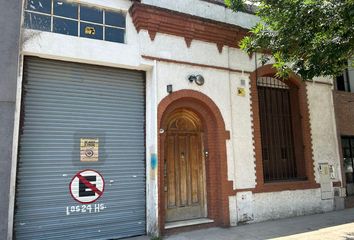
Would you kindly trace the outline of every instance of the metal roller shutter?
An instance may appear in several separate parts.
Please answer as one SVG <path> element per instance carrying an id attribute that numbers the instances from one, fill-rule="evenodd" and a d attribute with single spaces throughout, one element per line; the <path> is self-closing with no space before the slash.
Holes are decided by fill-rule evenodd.
<path id="1" fill-rule="evenodd" d="M 26 58 L 24 72 L 24 94 L 17 179 L 15 218 L 14 230 L 16 239 L 46 239 L 114 239 L 145 234 L 145 205 L 145 80 L 142 72 L 33 58 Z M 73 177 L 81 170 L 93 169 L 103 176 L 105 183 L 103 194 L 97 201 L 89 204 L 82 204 L 74 200 L 70 193 L 69 186 Z M 84 139 L 98 139 L 98 162 L 80 162 L 80 142 Z"/>

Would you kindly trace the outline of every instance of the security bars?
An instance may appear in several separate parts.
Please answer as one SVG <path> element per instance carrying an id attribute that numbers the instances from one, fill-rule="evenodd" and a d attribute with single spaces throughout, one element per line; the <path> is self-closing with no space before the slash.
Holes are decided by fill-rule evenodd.
<path id="1" fill-rule="evenodd" d="M 265 182 L 291 180 L 297 178 L 297 169 L 295 156 L 292 121 L 290 94 L 290 89 L 288 85 L 278 79 L 270 77 L 262 77 L 257 79 L 257 84 L 259 103 L 260 124 L 261 130 L 261 138 L 263 162 L 263 173 Z"/>

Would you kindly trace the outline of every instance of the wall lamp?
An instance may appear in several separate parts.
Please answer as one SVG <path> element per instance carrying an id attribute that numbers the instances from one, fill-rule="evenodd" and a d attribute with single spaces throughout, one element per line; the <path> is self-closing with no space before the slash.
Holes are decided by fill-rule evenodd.
<path id="1" fill-rule="evenodd" d="M 169 85 L 167 85 L 167 89 L 166 89 L 169 94 L 171 94 L 173 92 L 173 88 L 171 84 Z"/>
<path id="2" fill-rule="evenodd" d="M 203 76 L 201 75 L 190 75 L 189 74 L 188 79 L 191 83 L 194 82 L 198 85 L 201 86 L 203 85 L 205 81 Z"/>

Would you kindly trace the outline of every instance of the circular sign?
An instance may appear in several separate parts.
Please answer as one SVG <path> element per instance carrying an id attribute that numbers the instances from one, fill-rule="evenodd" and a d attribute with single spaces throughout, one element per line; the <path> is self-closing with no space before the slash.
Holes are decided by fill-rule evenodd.
<path id="1" fill-rule="evenodd" d="M 105 186 L 104 180 L 101 174 L 93 170 L 88 169 L 79 172 L 73 177 L 70 183 L 69 187 L 71 195 L 75 200 L 83 204 L 88 204 L 94 202 L 101 197 L 104 191 L 104 184 Z"/>

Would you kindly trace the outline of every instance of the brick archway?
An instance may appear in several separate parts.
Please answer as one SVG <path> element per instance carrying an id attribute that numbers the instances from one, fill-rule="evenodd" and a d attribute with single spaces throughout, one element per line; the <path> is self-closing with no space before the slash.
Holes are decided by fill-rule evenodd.
<path id="1" fill-rule="evenodd" d="M 232 182 L 229 182 L 227 178 L 227 165 L 226 140 L 230 138 L 230 133 L 225 128 L 225 124 L 219 109 L 213 101 L 207 96 L 199 92 L 191 90 L 180 90 L 169 95 L 160 102 L 158 108 L 158 129 L 165 129 L 168 116 L 176 110 L 183 108 L 191 111 L 198 115 L 202 123 L 204 134 L 204 142 L 205 148 L 209 153 L 209 157 L 205 164 L 206 172 L 207 211 L 208 218 L 215 222 L 206 226 L 221 226 L 226 227 L 230 225 L 229 210 L 229 203 L 228 198 L 233 192 Z M 159 191 L 158 202 L 159 224 L 161 233 L 164 233 L 165 219 L 164 184 L 164 180 L 163 176 L 164 172 L 164 148 L 165 134 L 159 134 L 159 172 L 158 177 Z"/>

